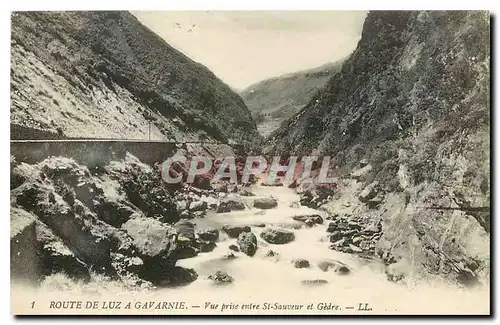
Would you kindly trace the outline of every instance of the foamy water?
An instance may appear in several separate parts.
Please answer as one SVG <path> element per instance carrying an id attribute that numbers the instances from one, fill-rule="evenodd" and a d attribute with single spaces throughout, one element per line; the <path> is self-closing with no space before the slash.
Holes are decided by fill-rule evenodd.
<path id="1" fill-rule="evenodd" d="M 153 301 L 186 301 L 186 310 L 124 309 L 107 311 L 105 313 L 135 314 L 139 313 L 162 314 L 211 314 L 215 313 L 230 314 L 260 313 L 331 314 L 352 314 L 367 313 L 374 314 L 413 313 L 418 314 L 481 313 L 486 315 L 489 311 L 489 292 L 487 287 L 468 289 L 461 288 L 435 280 L 421 280 L 411 286 L 389 282 L 386 278 L 381 261 L 361 259 L 355 256 L 330 250 L 325 224 L 308 228 L 290 218 L 296 214 L 318 214 L 325 216 L 323 212 L 304 207 L 290 207 L 300 198 L 293 190 L 283 187 L 257 187 L 252 189 L 256 196 L 243 198 L 250 204 L 254 198 L 273 196 L 278 200 L 278 207 L 270 210 L 249 209 L 227 213 L 211 213 L 202 219 L 194 220 L 198 228 L 213 227 L 219 228 L 225 225 L 250 225 L 258 240 L 258 249 L 253 258 L 237 252 L 234 259 L 223 258 L 230 251 L 228 247 L 236 243 L 236 239 L 230 239 L 222 230 L 217 247 L 210 253 L 201 253 L 196 257 L 178 261 L 177 265 L 195 269 L 199 276 L 197 280 L 187 286 L 161 289 L 153 292 L 139 293 L 101 291 L 97 286 L 92 293 L 93 299 L 132 300 L 136 302 Z M 267 226 L 288 228 L 294 232 L 296 237 L 293 242 L 282 245 L 269 244 L 261 239 L 259 235 L 264 228 L 251 226 L 262 223 Z M 336 260 L 348 265 L 351 270 L 349 274 L 341 275 L 332 271 L 324 272 L 317 267 L 317 262 L 322 260 Z M 218 270 L 225 271 L 234 278 L 234 283 L 218 285 L 206 278 Z M 291 261 L 297 258 L 307 259 L 311 266 L 303 269 L 294 268 Z M 33 299 L 33 292 L 13 291 L 13 297 L 17 300 L 26 295 Z M 37 294 L 42 300 L 53 299 L 55 295 L 39 290 Z M 302 280 L 325 280 L 329 283 L 315 285 L 305 285 Z M 57 293 L 57 298 L 81 296 L 86 294 Z M 264 256 L 271 249 L 279 254 L 278 260 Z M 322 304 L 339 305 L 340 310 L 325 310 Z M 357 311 L 360 304 L 368 303 L 372 311 Z M 274 306 L 280 308 L 292 308 L 303 305 L 299 310 L 287 310 L 268 308 Z M 205 308 L 207 303 L 218 304 L 217 309 Z M 304 306 L 313 303 L 313 309 L 307 310 Z M 294 225 L 300 225 L 301 229 L 292 229 Z M 250 307 L 254 309 L 242 309 L 243 305 Z M 51 312 L 51 310 L 39 310 L 39 312 Z M 226 308 L 221 311 L 222 303 Z"/>
<path id="2" fill-rule="evenodd" d="M 197 226 L 248 225 L 264 224 L 267 226 L 288 228 L 293 224 L 303 226 L 299 229 L 291 229 L 295 234 L 295 241 L 281 245 L 270 244 L 261 239 L 259 235 L 265 228 L 251 227 L 258 239 L 258 251 L 252 258 L 242 253 L 235 253 L 237 258 L 227 260 L 223 256 L 229 252 L 229 245 L 236 244 L 236 239 L 230 239 L 222 231 L 219 245 L 210 253 L 200 254 L 196 257 L 179 261 L 177 265 L 193 268 L 199 273 L 199 279 L 188 286 L 175 290 L 193 293 L 214 299 L 229 299 L 247 301 L 291 301 L 330 302 L 348 306 L 366 302 L 372 306 L 374 312 L 382 313 L 393 312 L 415 312 L 422 311 L 436 313 L 456 312 L 461 313 L 488 311 L 489 305 L 488 292 L 486 288 L 464 289 L 437 282 L 424 282 L 413 284 L 411 288 L 407 285 L 393 283 L 387 280 L 382 262 L 375 260 L 368 260 L 329 249 L 326 225 L 316 225 L 310 228 L 292 220 L 292 216 L 302 214 L 319 214 L 326 217 L 324 212 L 304 207 L 293 208 L 289 206 L 300 198 L 293 190 L 283 187 L 258 187 L 251 190 L 258 196 L 246 198 L 250 201 L 258 197 L 272 196 L 278 200 L 278 208 L 267 210 L 252 209 L 224 214 L 211 214 L 202 221 L 197 221 Z M 351 270 L 350 274 L 341 275 L 332 271 L 324 272 L 317 267 L 317 262 L 323 260 L 336 260 L 348 265 Z M 233 283 L 226 285 L 215 285 L 205 277 L 219 270 L 225 271 L 235 279 Z M 297 258 L 307 259 L 312 267 L 300 269 L 294 268 L 291 261 Z M 329 283 L 318 285 L 304 285 L 301 280 L 325 279 Z M 266 258 L 265 254 L 270 249 L 280 254 L 278 260 Z"/>

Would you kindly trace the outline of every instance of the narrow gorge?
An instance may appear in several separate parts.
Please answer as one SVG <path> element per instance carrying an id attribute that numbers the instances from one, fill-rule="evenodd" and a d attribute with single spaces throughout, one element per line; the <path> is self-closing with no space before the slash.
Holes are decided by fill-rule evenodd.
<path id="1" fill-rule="evenodd" d="M 125 298 L 132 296 L 142 301 L 234 301 L 260 311 L 276 314 L 315 301 L 324 314 L 350 313 L 349 307 L 368 302 L 376 314 L 418 313 L 423 314 L 489 313 L 490 273 L 490 17 L 488 12 L 460 11 L 375 11 L 367 13 L 356 49 L 348 57 L 313 70 L 270 79 L 247 88 L 240 96 L 199 62 L 195 62 L 147 28 L 130 12 L 13 12 L 12 17 L 11 68 L 11 150 L 10 163 L 11 277 L 13 290 L 22 299 L 25 286 L 47 295 Z M 327 171 L 335 183 L 310 182 L 296 175 L 289 181 L 273 181 L 268 168 L 244 181 L 247 157 L 281 158 L 281 165 L 298 156 L 298 172 L 306 156 L 331 157 Z M 190 179 L 192 171 L 201 166 L 176 162 L 163 169 L 166 160 L 176 157 L 205 157 L 214 165 Z M 233 157 L 236 182 L 217 176 L 224 157 Z M 252 118 L 263 111 L 277 114 L 263 125 Z M 315 162 L 310 170 L 313 178 L 322 173 L 324 166 Z M 165 183 L 165 172 L 182 180 L 174 184 Z"/>

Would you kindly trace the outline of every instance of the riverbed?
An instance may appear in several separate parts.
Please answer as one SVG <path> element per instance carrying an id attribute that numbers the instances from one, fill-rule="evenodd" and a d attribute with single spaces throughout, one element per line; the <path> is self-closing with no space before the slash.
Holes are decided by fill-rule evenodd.
<path id="1" fill-rule="evenodd" d="M 257 196 L 244 197 L 250 207 L 252 199 L 271 196 L 278 200 L 278 205 L 275 209 L 263 210 L 253 208 L 227 213 L 210 213 L 203 219 L 195 221 L 197 228 L 212 227 L 220 228 L 224 225 L 250 225 L 258 240 L 258 250 L 252 258 L 242 253 L 234 253 L 237 258 L 229 259 L 223 257 L 230 251 L 229 246 L 236 243 L 236 239 L 232 239 L 222 232 L 216 247 L 211 253 L 202 253 L 195 257 L 178 261 L 178 265 L 195 269 L 199 275 L 199 279 L 185 287 L 174 289 L 165 289 L 165 293 L 175 290 L 189 297 L 197 296 L 206 300 L 219 300 L 245 303 L 256 302 L 273 304 L 278 303 L 324 303 L 339 304 L 344 312 L 356 312 L 360 304 L 368 303 L 373 312 L 381 313 L 402 312 L 428 312 L 437 313 L 456 312 L 463 313 L 488 310 L 489 300 L 486 288 L 466 289 L 453 286 L 436 280 L 422 281 L 411 285 L 391 282 L 387 280 L 383 265 L 379 259 L 367 259 L 331 250 L 326 230 L 328 222 L 310 227 L 292 220 L 291 216 L 305 214 L 319 214 L 326 218 L 325 212 L 298 205 L 299 197 L 294 190 L 284 187 L 272 187 L 256 186 L 250 190 Z M 279 245 L 266 243 L 259 235 L 264 228 L 255 226 L 262 224 L 271 227 L 291 229 L 295 234 L 295 240 L 287 244 Z M 330 271 L 323 272 L 316 264 L 324 260 L 332 260 L 344 263 L 352 270 L 349 274 L 341 274 Z M 219 270 L 225 271 L 235 279 L 233 283 L 220 285 L 216 285 L 206 277 Z M 310 267 L 298 269 L 293 266 L 292 260 L 299 258 L 310 261 Z M 327 283 L 313 285 L 301 283 L 305 280 L 326 280 Z M 277 258 L 270 258 L 265 255 L 270 249 L 279 254 Z"/>
<path id="2" fill-rule="evenodd" d="M 33 301 L 48 305 L 52 299 L 83 299 L 95 301 L 120 301 L 121 309 L 105 311 L 111 314 L 321 314 L 335 315 L 352 314 L 389 314 L 400 313 L 423 314 L 487 314 L 489 310 L 489 292 L 487 287 L 463 288 L 435 279 L 421 279 L 400 284 L 388 281 L 381 261 L 375 258 L 361 258 L 353 254 L 345 254 L 331 249 L 326 230 L 328 221 L 309 227 L 292 219 L 293 215 L 316 214 L 326 217 L 325 212 L 298 205 L 299 197 L 295 191 L 286 187 L 267 187 L 258 185 L 250 189 L 256 196 L 243 197 L 233 193 L 229 195 L 246 202 L 248 206 L 245 210 L 222 213 L 211 211 L 203 218 L 193 219 L 197 229 L 212 227 L 220 230 L 223 225 L 249 225 L 258 239 L 258 248 L 255 255 L 250 257 L 240 252 L 232 252 L 228 247 L 237 243 L 221 230 L 216 249 L 210 252 L 199 254 L 195 257 L 179 260 L 176 265 L 196 270 L 199 278 L 188 285 L 171 288 L 163 288 L 152 291 L 126 291 L 121 287 L 95 280 L 80 288 L 64 283 L 56 277 L 51 285 L 46 283 L 35 292 L 30 288 L 13 288 L 14 304 L 26 304 L 27 309 Z M 262 223 L 265 227 L 284 228 L 295 232 L 295 241 L 281 245 L 269 244 L 259 237 L 263 230 Z M 316 263 L 325 260 L 331 260 L 343 263 L 351 270 L 347 275 L 331 271 L 323 272 Z M 251 203 L 255 198 L 272 196 L 279 202 L 276 208 L 265 210 L 253 208 Z M 231 283 L 216 284 L 207 277 L 217 271 L 225 271 L 235 280 Z M 291 261 L 298 258 L 307 259 L 311 265 L 307 268 L 295 268 Z M 173 304 L 185 306 L 180 309 L 135 308 L 134 306 L 169 306 Z M 43 313 L 57 312 L 41 308 L 28 311 Z M 72 310 L 71 313 L 92 313 L 92 310 Z M 278 254 L 274 257 L 265 256 L 270 249 Z M 235 258 L 227 258 L 227 253 L 233 253 Z M 130 302 L 130 309 L 124 308 Z M 304 280 L 314 283 L 304 284 Z"/>

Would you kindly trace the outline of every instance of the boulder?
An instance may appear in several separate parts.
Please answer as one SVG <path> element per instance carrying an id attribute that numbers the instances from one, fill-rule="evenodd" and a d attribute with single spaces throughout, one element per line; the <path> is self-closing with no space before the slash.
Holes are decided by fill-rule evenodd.
<path id="1" fill-rule="evenodd" d="M 227 272 L 223 271 L 218 271 L 214 274 L 209 276 L 208 279 L 212 280 L 213 281 L 217 284 L 225 284 L 234 282 L 234 278 L 230 276 Z"/>
<path id="2" fill-rule="evenodd" d="M 133 240 L 130 235 L 127 234 L 127 232 L 120 228 L 116 228 L 111 226 L 106 228 L 105 235 L 109 239 L 110 245 L 110 249 L 112 252 L 116 252 L 127 255 L 135 255 L 136 248 L 134 245 Z"/>
<path id="3" fill-rule="evenodd" d="M 141 275 L 145 277 L 157 286 L 161 287 L 165 287 L 180 286 L 186 285 L 194 281 L 198 278 L 198 275 L 194 269 L 185 268 L 177 266 L 166 265 L 159 263 L 148 266 L 145 266 L 147 273 L 143 271 Z"/>
<path id="4" fill-rule="evenodd" d="M 316 195 L 319 199 L 321 201 L 329 199 L 331 199 L 334 195 L 335 194 L 334 187 L 330 186 L 322 185 L 324 186 L 318 185 L 315 189 Z"/>
<path id="5" fill-rule="evenodd" d="M 272 250 L 270 250 L 266 252 L 265 257 L 267 259 L 269 259 L 275 262 L 277 262 L 279 259 L 279 253 L 276 252 Z"/>
<path id="6" fill-rule="evenodd" d="M 167 257 L 173 252 L 176 247 L 177 232 L 171 227 L 153 218 L 134 218 L 136 219 L 131 219 L 121 226 L 132 238 L 141 256 L 146 258 Z"/>
<path id="7" fill-rule="evenodd" d="M 236 226 L 224 225 L 222 228 L 223 231 L 227 233 L 230 238 L 238 238 L 239 235 L 243 232 L 250 232 L 251 230 L 249 226 Z"/>
<path id="8" fill-rule="evenodd" d="M 239 234 L 237 241 L 240 251 L 244 253 L 249 256 L 254 256 L 256 252 L 257 248 L 257 239 L 255 235 L 251 232 L 243 232 Z"/>
<path id="9" fill-rule="evenodd" d="M 198 237 L 203 240 L 213 242 L 217 241 L 219 237 L 219 232 L 217 229 L 211 228 L 207 228 L 198 232 Z"/>
<path id="10" fill-rule="evenodd" d="M 350 230 L 361 231 L 362 227 L 357 221 L 349 221 L 347 224 L 347 228 Z"/>
<path id="11" fill-rule="evenodd" d="M 292 260 L 292 264 L 293 264 L 295 268 L 309 268 L 310 266 L 310 264 L 308 260 L 302 259 L 294 259 L 296 260 Z"/>
<path id="12" fill-rule="evenodd" d="M 220 193 L 227 193 L 228 191 L 228 184 L 226 183 L 213 183 L 212 186 L 212 188 L 215 192 Z"/>
<path id="13" fill-rule="evenodd" d="M 300 194 L 299 203 L 303 206 L 309 206 L 314 197 L 313 193 L 309 190 L 305 190 L 304 192 Z"/>
<path id="14" fill-rule="evenodd" d="M 273 244 L 285 244 L 290 242 L 294 240 L 295 236 L 293 232 L 281 229 L 270 228 L 266 228 L 268 229 L 263 230 L 259 237 L 263 238 L 266 242 Z"/>
<path id="15" fill-rule="evenodd" d="M 239 252 L 239 247 L 236 245 L 233 244 L 229 246 L 229 249 L 236 252 Z"/>
<path id="16" fill-rule="evenodd" d="M 254 208 L 263 209 L 271 209 L 277 207 L 278 203 L 276 199 L 272 198 L 260 198 L 254 200 L 254 205 L 253 203 Z"/>
<path id="17" fill-rule="evenodd" d="M 314 215 L 301 215 L 293 216 L 292 218 L 293 220 L 303 222 L 307 224 L 321 224 L 323 223 L 323 219 L 320 215 L 316 214 L 312 214 Z"/>
<path id="18" fill-rule="evenodd" d="M 347 243 L 348 245 L 346 238 L 342 238 L 334 242 L 333 243 L 331 247 L 335 248 L 333 249 L 338 248 L 343 246 L 347 246 Z M 331 237 L 330 240 L 333 240 Z"/>
<path id="19" fill-rule="evenodd" d="M 184 211 L 188 209 L 188 202 L 185 200 L 179 200 L 175 202 L 177 209 L 180 212 Z"/>
<path id="20" fill-rule="evenodd" d="M 267 251 L 265 256 L 268 257 L 275 257 L 279 256 L 279 253 L 276 252 L 272 250 L 268 250 L 270 251 Z"/>
<path id="21" fill-rule="evenodd" d="M 186 242 L 191 242 L 195 240 L 195 232 L 194 230 L 195 224 L 191 222 L 185 220 L 181 220 L 174 224 L 174 227 L 178 234 L 177 239 L 179 242 L 188 241 Z"/>
<path id="22" fill-rule="evenodd" d="M 330 222 L 328 225 L 327 229 L 326 231 L 331 233 L 335 232 L 337 228 L 337 224 L 334 222 Z"/>
<path id="23" fill-rule="evenodd" d="M 354 236 L 353 238 L 352 236 L 351 242 L 352 240 L 352 244 L 359 245 L 359 244 L 362 240 L 363 239 L 359 236 Z"/>
<path id="24" fill-rule="evenodd" d="M 317 263 L 318 268 L 325 272 L 332 270 L 336 273 L 343 275 L 350 273 L 350 270 L 348 266 L 338 261 L 328 260 L 324 260 Z"/>
<path id="25" fill-rule="evenodd" d="M 121 186 L 121 188 L 128 198 L 131 203 L 145 213 L 147 217 L 154 217 L 165 223 L 174 223 L 180 219 L 180 214 L 169 190 L 159 173 L 148 166 L 142 163 L 132 156 L 125 159 L 123 164 L 111 164 L 107 166 L 108 172 L 116 177 Z"/>
<path id="26" fill-rule="evenodd" d="M 206 210 L 202 210 L 204 211 L 193 211 L 195 212 L 190 211 L 190 212 L 194 219 L 195 218 L 203 218 L 206 214 Z"/>
<path id="27" fill-rule="evenodd" d="M 233 200 L 226 200 L 219 203 L 216 210 L 217 213 L 225 213 L 237 210 L 245 210 L 245 205 L 241 202 Z"/>

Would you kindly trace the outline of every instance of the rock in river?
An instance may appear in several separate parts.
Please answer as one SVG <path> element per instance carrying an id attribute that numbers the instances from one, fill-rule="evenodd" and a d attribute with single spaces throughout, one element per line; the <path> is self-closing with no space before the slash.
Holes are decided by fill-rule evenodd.
<path id="1" fill-rule="evenodd" d="M 255 194 L 251 192 L 246 190 L 242 190 L 239 194 L 239 195 L 244 196 L 255 196 Z"/>
<path id="2" fill-rule="evenodd" d="M 254 201 L 254 205 L 252 205 L 256 208 L 263 209 L 270 209 L 275 208 L 278 204 L 277 200 L 271 197 L 269 198 L 263 198 L 255 199 Z"/>
<path id="3" fill-rule="evenodd" d="M 191 222 L 184 220 L 179 220 L 174 226 L 178 234 L 178 240 L 181 241 L 194 241 L 195 237 L 194 229 L 195 225 Z"/>
<path id="4" fill-rule="evenodd" d="M 266 228 L 260 235 L 260 237 L 264 239 L 267 242 L 273 244 L 285 244 L 290 242 L 294 240 L 295 236 L 293 232 L 285 230 L 279 229 Z"/>
<path id="5" fill-rule="evenodd" d="M 309 268 L 310 266 L 310 264 L 308 260 L 302 259 L 294 259 L 296 260 L 292 260 L 292 264 L 293 264 L 295 268 Z"/>
<path id="6" fill-rule="evenodd" d="M 325 272 L 332 270 L 337 273 L 340 274 L 346 274 L 350 273 L 350 270 L 348 266 L 338 261 L 328 260 L 322 260 L 324 261 L 319 261 L 317 264 L 318 268 Z"/>
<path id="7" fill-rule="evenodd" d="M 198 233 L 198 237 L 203 240 L 211 242 L 214 242 L 218 240 L 219 236 L 219 232 L 217 229 L 211 228 L 207 228 L 199 232 Z"/>
<path id="8" fill-rule="evenodd" d="M 217 213 L 225 213 L 230 212 L 236 210 L 243 210 L 245 209 L 245 205 L 241 202 L 233 200 L 227 200 L 220 202 L 216 210 Z"/>
<path id="9" fill-rule="evenodd" d="M 227 272 L 222 271 L 218 271 L 214 274 L 209 276 L 208 279 L 212 280 L 217 284 L 221 284 L 230 283 L 234 281 L 234 278 L 230 276 Z"/>
<path id="10" fill-rule="evenodd" d="M 224 225 L 222 228 L 222 230 L 228 234 L 230 238 L 238 238 L 239 234 L 243 232 L 250 232 L 251 230 L 249 226 L 238 226 Z"/>
<path id="11" fill-rule="evenodd" d="M 312 214 L 314 215 L 297 215 L 292 217 L 293 220 L 303 222 L 307 224 L 309 223 L 316 224 L 321 224 L 323 223 L 323 219 L 320 215 L 316 214 Z"/>

